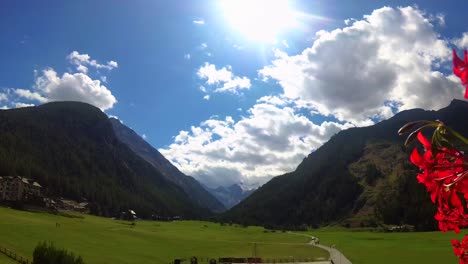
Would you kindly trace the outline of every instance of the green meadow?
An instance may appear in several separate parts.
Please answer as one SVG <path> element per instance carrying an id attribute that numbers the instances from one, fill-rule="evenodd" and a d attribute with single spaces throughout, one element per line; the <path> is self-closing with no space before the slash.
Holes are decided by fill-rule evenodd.
<path id="1" fill-rule="evenodd" d="M 162 222 L 148 221 L 137 221 L 134 227 L 128 222 L 86 215 L 76 215 L 79 217 L 70 217 L 41 213 L 19 211 L 0 207 L 0 245 L 30 259 L 34 248 L 40 241 L 52 242 L 58 247 L 64 248 L 82 256 L 87 263 L 170 263 L 176 258 L 188 258 L 192 256 L 205 257 L 249 257 L 255 254 L 264 258 L 328 258 L 328 252 L 305 244 L 310 240 L 306 237 L 282 232 L 269 232 L 260 227 L 223 226 L 214 223 L 195 221 Z M 463 234 L 435 232 L 407 233 L 378 233 L 337 228 L 325 228 L 301 233 L 318 237 L 321 244 L 333 245 L 346 255 L 354 264 L 419 263 L 431 264 L 446 263 L 459 263 L 453 253 L 450 240 L 463 238 Z M 16 263 L 0 253 L 0 264 L 9 264 Z"/>
<path id="2" fill-rule="evenodd" d="M 31 259 L 34 247 L 41 241 L 51 241 L 58 247 L 64 248 L 82 256 L 86 263 L 170 263 L 176 258 L 185 258 L 193 256 L 206 257 L 251 257 L 256 250 L 256 255 L 266 258 L 314 257 L 328 259 L 328 252 L 306 244 L 309 238 L 281 232 L 268 232 L 260 227 L 223 226 L 214 223 L 193 221 L 163 222 L 147 221 L 137 221 L 135 227 L 126 222 L 86 215 L 82 215 L 83 218 L 74 218 L 42 213 L 18 211 L 0 207 L 0 245 Z M 1 256 L 0 263 L 10 263 L 8 258 Z"/>
<path id="3" fill-rule="evenodd" d="M 382 264 L 407 264 L 422 263 L 429 264 L 452 263 L 458 263 L 458 259 L 454 255 L 451 243 L 451 239 L 460 239 L 464 237 L 463 230 L 458 234 L 451 232 L 421 232 L 399 233 L 377 233 L 365 231 L 354 231 L 347 229 L 325 228 L 315 231 L 307 232 L 307 234 L 315 236 L 319 238 L 321 243 L 329 246 L 333 245 L 338 249 L 354 264 L 373 264 L 377 263 Z"/>
<path id="4" fill-rule="evenodd" d="M 2 254 L 0 254 L 0 264 L 16 264 L 18 263 L 14 261 L 6 256 Z"/>

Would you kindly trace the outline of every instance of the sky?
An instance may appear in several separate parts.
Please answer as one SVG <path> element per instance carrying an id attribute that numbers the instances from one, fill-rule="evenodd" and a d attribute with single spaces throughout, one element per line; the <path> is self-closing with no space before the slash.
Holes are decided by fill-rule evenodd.
<path id="1" fill-rule="evenodd" d="M 53 101 L 80 101 L 90 103 L 133 129 L 182 171 L 210 187 L 224 186 L 239 183 L 245 188 L 257 187 L 274 177 L 294 170 L 304 158 L 341 130 L 352 127 L 367 126 L 388 118 L 405 109 L 418 108 L 437 110 L 447 105 L 454 99 L 463 99 L 464 89 L 451 70 L 452 48 L 460 54 L 468 47 L 468 21 L 463 10 L 468 10 L 468 1 L 435 1 L 242 0 L 193 0 L 153 1 L 93 0 L 71 1 L 0 0 L 0 108 L 5 109 L 34 106 Z"/>

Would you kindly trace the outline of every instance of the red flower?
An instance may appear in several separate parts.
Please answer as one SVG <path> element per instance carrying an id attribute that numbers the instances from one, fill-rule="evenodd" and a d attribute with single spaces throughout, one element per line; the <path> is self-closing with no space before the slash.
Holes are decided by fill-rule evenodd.
<path id="1" fill-rule="evenodd" d="M 454 252 L 456 256 L 460 258 L 460 264 L 468 264 L 468 234 L 461 242 L 457 240 L 452 240 L 452 245 L 454 248 Z"/>
<path id="2" fill-rule="evenodd" d="M 464 60 L 461 60 L 458 56 L 455 50 L 453 50 L 453 70 L 454 74 L 460 78 L 462 82 L 462 84 L 466 87 L 465 94 L 464 98 L 468 98 L 468 54 L 466 50 L 464 52 Z"/>
<path id="3" fill-rule="evenodd" d="M 433 152 L 431 142 L 426 139 L 420 131 L 416 136 L 424 148 L 424 152 L 421 156 L 416 148 L 414 149 L 410 157 L 411 162 L 420 168 L 421 172 L 417 176 L 418 182 L 425 185 L 428 191 L 431 195 L 431 200 L 438 205 L 438 209 L 435 218 L 439 223 L 439 229 L 442 231 L 447 231 L 454 230 L 457 234 L 460 230 L 460 227 L 468 226 L 468 216 L 464 211 L 464 207 L 460 199 L 459 194 L 464 194 L 465 198 L 468 193 L 468 172 L 466 171 L 464 162 L 465 158 L 463 154 L 456 150 L 444 148 L 438 149 L 436 153 Z"/>

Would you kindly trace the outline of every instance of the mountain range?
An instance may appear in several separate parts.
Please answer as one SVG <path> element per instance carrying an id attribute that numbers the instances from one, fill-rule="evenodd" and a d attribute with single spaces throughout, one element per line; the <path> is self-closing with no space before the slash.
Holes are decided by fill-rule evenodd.
<path id="1" fill-rule="evenodd" d="M 420 230 L 432 230 L 435 226 L 434 216 L 435 210 L 424 187 L 418 184 L 415 178 L 417 170 L 409 161 L 409 155 L 412 149 L 403 145 L 405 138 L 397 135 L 397 130 L 407 122 L 419 120 L 441 120 L 462 134 L 468 134 L 468 127 L 465 123 L 465 117 L 468 112 L 468 102 L 455 100 L 450 105 L 437 111 L 428 111 L 417 109 L 403 111 L 389 119 L 368 127 L 352 128 L 338 132 L 327 142 L 307 156 L 294 171 L 275 177 L 255 191 L 245 191 L 238 185 L 214 188 L 204 187 L 193 178 L 185 175 L 132 130 L 116 119 L 110 118 L 99 109 L 88 104 L 75 102 L 54 102 L 35 107 L 20 108 L 0 111 L 0 175 L 17 175 L 33 179 L 43 185 L 43 193 L 50 197 L 63 197 L 80 201 L 86 199 L 90 204 L 93 215 L 114 216 L 125 210 L 132 209 L 142 218 L 149 218 L 153 215 L 176 216 L 193 219 L 211 217 L 213 212 L 218 213 L 230 209 L 218 216 L 219 220 L 276 228 L 287 228 L 292 229 L 302 226 L 318 226 L 337 223 L 347 226 L 375 226 L 381 223 L 395 225 L 409 224 Z"/>
<path id="2" fill-rule="evenodd" d="M 179 170 L 158 151 L 131 129 L 121 123 L 117 118 L 109 118 L 118 139 L 129 147 L 132 151 L 145 160 L 158 170 L 164 178 L 182 188 L 192 201 L 194 201 L 199 207 L 206 208 L 217 214 L 226 210 L 225 206 L 208 192 L 201 184 L 192 177 L 185 175 Z"/>
<path id="3" fill-rule="evenodd" d="M 54 102 L 39 106 L 5 110 L 0 110 L 0 175 L 18 175 L 34 179 L 43 186 L 43 193 L 50 197 L 63 197 L 80 201 L 86 199 L 90 204 L 92 213 L 105 216 L 117 216 L 122 211 L 132 209 L 141 217 L 148 218 L 153 215 L 164 216 L 179 216 L 187 218 L 199 218 L 211 215 L 211 210 L 224 210 L 223 206 L 218 202 L 195 181 L 191 178 L 183 175 L 166 160 L 150 149 L 147 153 L 143 151 L 146 146 L 137 139 L 131 144 L 126 144 L 133 134 L 107 117 L 101 110 L 88 104 L 75 102 Z"/>
<path id="4" fill-rule="evenodd" d="M 216 188 L 211 188 L 204 186 L 204 188 L 223 204 L 226 209 L 229 209 L 236 205 L 253 193 L 256 189 L 245 190 L 238 184 L 233 184 L 227 187 L 220 186 Z"/>
<path id="5" fill-rule="evenodd" d="M 416 182 L 417 168 L 409 162 L 409 155 L 412 147 L 406 148 L 404 144 L 405 138 L 397 135 L 397 130 L 406 123 L 418 120 L 441 120 L 450 127 L 463 134 L 468 135 L 468 125 L 465 120 L 468 113 L 468 102 L 455 100 L 447 107 L 434 112 L 417 109 L 403 111 L 389 119 L 368 127 L 351 128 L 341 131 L 302 161 L 294 171 L 274 178 L 261 187 L 250 196 L 227 212 L 220 218 L 224 221 L 231 221 L 251 225 L 261 225 L 274 228 L 296 228 L 304 225 L 317 226 L 338 223 L 348 226 L 375 226 L 380 223 L 389 224 L 409 224 L 420 230 L 429 230 L 435 227 L 434 215 L 436 210 L 423 186 Z"/>

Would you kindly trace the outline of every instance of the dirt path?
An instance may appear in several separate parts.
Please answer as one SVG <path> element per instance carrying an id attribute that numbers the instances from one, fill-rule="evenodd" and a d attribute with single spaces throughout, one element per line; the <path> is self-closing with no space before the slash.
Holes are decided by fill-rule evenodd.
<path id="1" fill-rule="evenodd" d="M 342 253 L 335 248 L 330 247 L 314 243 L 318 240 L 316 237 L 307 235 L 289 232 L 291 234 L 306 236 L 310 238 L 311 240 L 309 244 L 323 249 L 328 251 L 330 255 L 330 260 L 331 260 L 333 264 L 352 264 L 352 262 L 345 257 Z"/>

